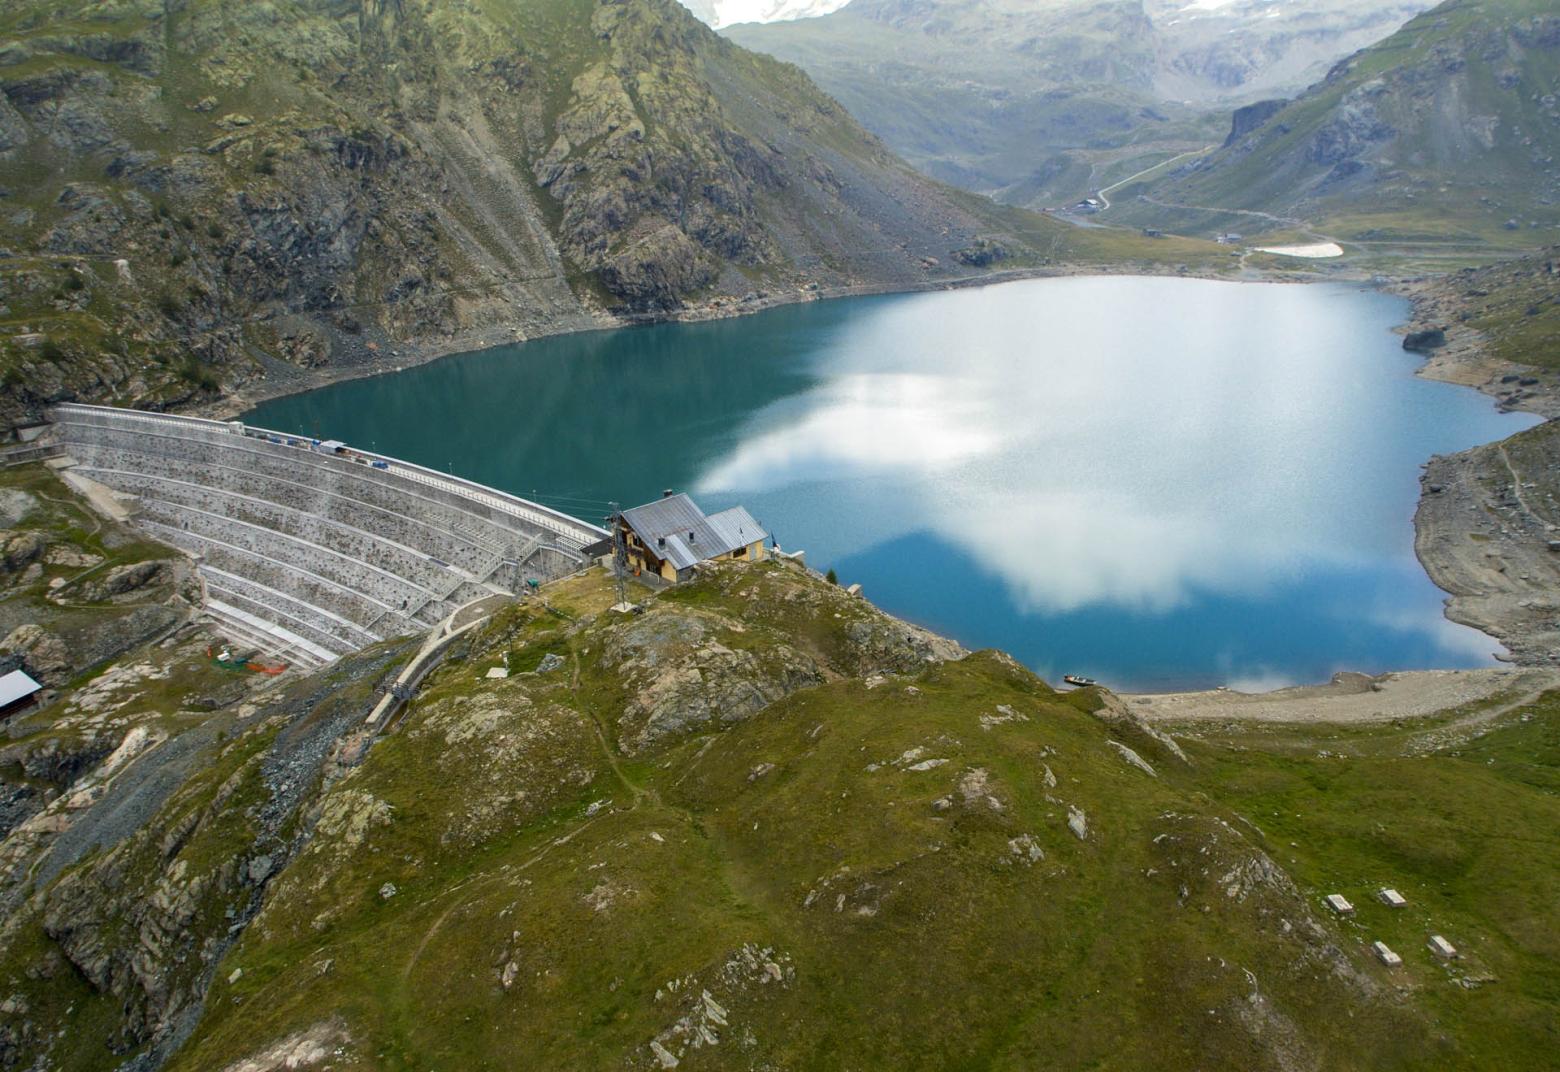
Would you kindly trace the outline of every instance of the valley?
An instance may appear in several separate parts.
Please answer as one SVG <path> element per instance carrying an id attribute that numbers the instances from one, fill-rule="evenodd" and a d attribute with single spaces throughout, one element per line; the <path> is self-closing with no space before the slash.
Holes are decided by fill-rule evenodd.
<path id="1" fill-rule="evenodd" d="M 1156 0 L 1148 3 L 1090 0 L 1022 4 L 991 0 L 858 0 L 822 18 L 726 28 L 730 40 L 799 65 L 904 158 L 937 178 L 1031 208 L 1062 206 L 1170 158 L 1224 141 L 1235 108 L 1300 92 L 1339 59 L 1384 37 L 1429 4 L 1409 2 L 1271 4 L 1245 1 L 1215 6 Z"/>
<path id="2" fill-rule="evenodd" d="M 298 0 L 10 0 L 0 17 L 0 1072 L 409 1072 L 413 1070 L 1248 1069 L 1257 1072 L 1550 1068 L 1560 1034 L 1560 311 L 1559 18 L 1544 0 Z"/>

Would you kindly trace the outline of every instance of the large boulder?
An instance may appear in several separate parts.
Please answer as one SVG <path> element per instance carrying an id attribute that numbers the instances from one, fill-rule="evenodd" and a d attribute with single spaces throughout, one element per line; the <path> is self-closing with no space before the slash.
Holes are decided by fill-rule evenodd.
<path id="1" fill-rule="evenodd" d="M 45 548 L 45 541 L 39 533 L 29 531 L 15 532 L 0 532 L 0 571 L 10 575 L 24 570 L 39 559 Z"/>
<path id="2" fill-rule="evenodd" d="M 1403 349 L 1410 352 L 1422 354 L 1428 354 L 1447 345 L 1447 338 L 1444 330 L 1437 328 L 1423 330 L 1410 332 L 1405 337 L 1403 343 Z"/>
<path id="3" fill-rule="evenodd" d="M 90 602 L 103 601 L 138 591 L 163 580 L 165 575 L 165 563 L 158 561 L 147 561 L 116 567 L 106 572 L 102 577 L 84 582 L 81 586 L 79 596 L 82 600 Z"/>
<path id="4" fill-rule="evenodd" d="M 28 672 L 41 683 L 47 685 L 59 685 L 71 675 L 70 653 L 62 640 L 33 623 L 26 623 L 16 628 L 0 642 L 0 651 L 18 654 L 22 657 Z"/>

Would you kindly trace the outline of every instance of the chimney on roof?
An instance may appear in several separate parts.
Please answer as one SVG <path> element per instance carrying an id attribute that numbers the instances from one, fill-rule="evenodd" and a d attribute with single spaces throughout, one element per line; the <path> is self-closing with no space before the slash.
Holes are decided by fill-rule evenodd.
<path id="1" fill-rule="evenodd" d="M 672 497 L 674 493 L 673 489 L 667 488 L 663 490 L 663 498 L 667 498 Z"/>
<path id="2" fill-rule="evenodd" d="M 666 539 L 664 536 L 658 538 L 658 547 L 663 548 L 666 546 Z"/>
<path id="3" fill-rule="evenodd" d="M 691 545 L 695 540 L 695 534 L 692 530 L 688 534 L 688 541 Z"/>

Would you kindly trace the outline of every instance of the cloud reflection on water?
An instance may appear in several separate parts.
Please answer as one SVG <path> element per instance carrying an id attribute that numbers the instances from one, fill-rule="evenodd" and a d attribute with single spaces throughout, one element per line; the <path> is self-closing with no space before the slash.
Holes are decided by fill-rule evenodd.
<path id="1" fill-rule="evenodd" d="M 736 450 L 699 476 L 698 489 L 732 496 L 833 479 L 898 482 L 908 495 L 897 520 L 880 516 L 836 553 L 847 554 L 913 529 L 929 528 L 1001 577 L 1018 608 L 1049 614 L 1097 604 L 1160 612 L 1183 604 L 1198 591 L 1257 594 L 1319 563 L 1354 564 L 1385 552 L 1379 489 L 1356 470 L 1369 450 L 1372 399 L 1359 391 L 1360 342 L 1341 337 L 1304 288 L 1268 287 L 1226 302 L 1234 286 L 1165 280 L 1152 308 L 1115 309 L 1098 289 L 1057 280 L 982 290 L 972 311 L 968 294 L 932 296 L 862 318 L 819 362 L 829 375 L 811 392 L 758 415 Z M 1272 342 L 1252 351 L 1252 337 Z"/>

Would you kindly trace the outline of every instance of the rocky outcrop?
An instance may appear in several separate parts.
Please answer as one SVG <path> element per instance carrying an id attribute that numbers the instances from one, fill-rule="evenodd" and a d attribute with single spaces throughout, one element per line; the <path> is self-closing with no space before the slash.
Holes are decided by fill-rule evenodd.
<path id="1" fill-rule="evenodd" d="M 1231 130 L 1224 143 L 1225 148 L 1230 146 L 1261 126 L 1281 110 L 1287 102 L 1281 99 L 1261 101 L 1236 109 L 1232 116 Z"/>
<path id="2" fill-rule="evenodd" d="M 1483 0 L 1469 5 L 1446 4 L 1411 19 L 1387 38 L 1343 60 L 1324 77 L 1259 123 L 1239 117 L 1226 145 L 1182 170 L 1155 179 L 1144 202 L 1124 207 L 1126 219 L 1166 226 L 1210 226 L 1209 209 L 1237 210 L 1279 226 L 1302 220 L 1341 237 L 1392 246 L 1393 239 L 1420 240 L 1427 234 L 1511 233 L 1490 244 L 1517 249 L 1539 245 L 1560 221 L 1560 102 L 1552 92 L 1560 64 L 1560 18 L 1517 0 Z"/>
<path id="3" fill-rule="evenodd" d="M 62 683 L 71 674 L 72 662 L 69 651 L 63 641 L 34 623 L 27 623 L 16 628 L 0 642 L 0 652 L 13 653 L 21 657 L 28 672 L 42 684 L 55 685 Z"/>
<path id="4" fill-rule="evenodd" d="M 728 624 L 716 617 L 681 609 L 659 608 L 612 634 L 603 654 L 602 665 L 621 677 L 628 697 L 619 721 L 619 736 L 629 750 L 636 752 L 696 730 L 740 722 L 799 689 L 818 684 L 826 679 L 825 670 L 815 659 L 787 644 L 732 647 L 737 641 Z"/>
<path id="5" fill-rule="evenodd" d="M 1427 355 L 1447 345 L 1447 338 L 1445 330 L 1437 327 L 1408 332 L 1403 339 L 1402 347 L 1405 351 Z"/>
<path id="6" fill-rule="evenodd" d="M 154 560 L 110 568 L 102 577 L 82 582 L 74 593 L 75 598 L 89 602 L 107 601 L 141 591 L 149 586 L 159 584 L 167 580 L 171 571 L 166 563 Z"/>
<path id="7" fill-rule="evenodd" d="M 45 549 L 45 541 L 39 533 L 32 531 L 21 532 L 0 532 L 0 572 L 7 574 L 19 573 L 37 561 Z"/>

